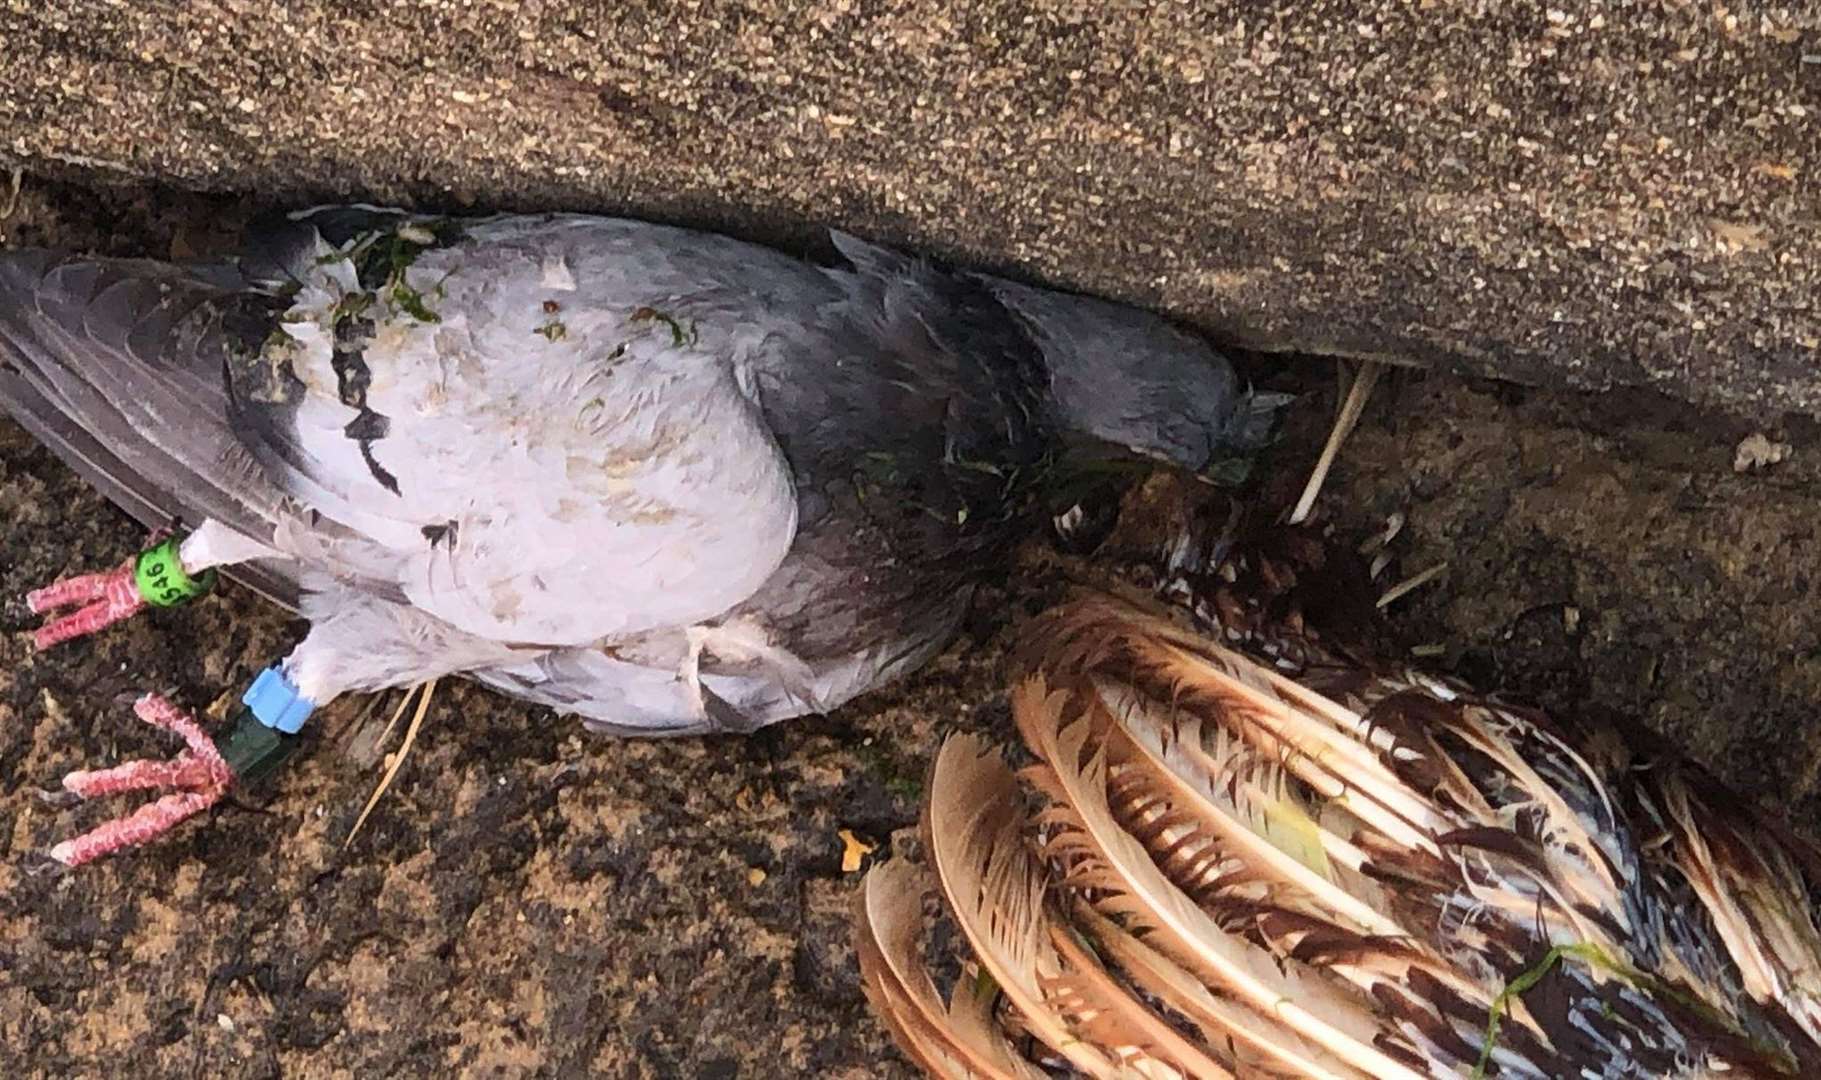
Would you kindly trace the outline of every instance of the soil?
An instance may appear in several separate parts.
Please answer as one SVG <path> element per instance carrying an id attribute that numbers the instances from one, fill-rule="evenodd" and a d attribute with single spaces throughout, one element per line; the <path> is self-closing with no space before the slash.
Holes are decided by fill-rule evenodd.
<path id="1" fill-rule="evenodd" d="M 122 696 L 153 687 L 219 713 L 251 674 L 295 641 L 299 625 L 237 587 L 40 655 L 18 631 L 0 638 L 0 1066 L 16 1076 L 337 1076 L 898 1077 L 910 1075 L 862 1006 L 846 918 L 859 875 L 842 871 L 843 829 L 884 849 L 915 818 L 923 768 L 947 731 L 1005 729 L 1000 659 L 1019 626 L 1063 589 L 1056 562 L 1035 539 L 1015 576 L 983 597 L 964 638 L 921 674 L 828 717 L 783 725 L 744 739 L 615 742 L 461 682 L 439 686 L 417 743 L 362 832 L 343 845 L 382 768 L 362 746 L 394 701 L 367 717 L 355 701 L 322 718 L 329 735 L 285 773 L 157 846 L 68 873 L 49 868 L 45 849 L 118 807 L 60 807 L 39 796 L 67 770 L 171 749 L 133 721 Z M 1400 370 L 1379 390 L 1329 482 L 1321 508 L 1345 530 L 1363 532 L 1405 514 L 1389 581 L 1447 561 L 1443 576 L 1390 607 L 1387 640 L 1442 649 L 1436 665 L 1553 709 L 1637 716 L 1812 833 L 1821 794 L 1821 629 L 1811 596 L 1821 577 L 1821 441 L 1805 419 L 1766 429 L 1639 390 L 1591 394 Z M 0 564 L 9 593 L 69 573 L 113 565 L 138 547 L 138 531 L 9 422 L 0 421 Z M 7 241 L 178 256 L 215 249 L 252 207 L 237 198 L 32 183 L 5 229 Z M 1247 358 L 1254 375 L 1306 391 L 1263 469 L 1277 487 L 1299 485 L 1334 413 L 1333 360 Z M 1788 461 L 1735 473 L 1735 446 L 1758 430 L 1795 448 Z"/>

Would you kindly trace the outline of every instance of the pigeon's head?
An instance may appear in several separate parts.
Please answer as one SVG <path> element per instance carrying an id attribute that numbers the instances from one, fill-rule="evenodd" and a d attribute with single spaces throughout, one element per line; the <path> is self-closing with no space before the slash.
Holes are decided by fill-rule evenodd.
<path id="1" fill-rule="evenodd" d="M 1018 316 L 1041 351 L 1049 369 L 1051 417 L 1066 430 L 1198 473 L 1264 444 L 1285 397 L 1243 391 L 1229 362 L 1202 340 L 1179 329 L 1154 313 L 1093 298 L 992 280 L 987 283 L 1002 304 Z"/>

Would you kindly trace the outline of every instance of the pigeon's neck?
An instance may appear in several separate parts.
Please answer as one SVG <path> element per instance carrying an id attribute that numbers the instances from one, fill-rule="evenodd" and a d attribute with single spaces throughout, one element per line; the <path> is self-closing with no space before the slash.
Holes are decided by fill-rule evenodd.
<path id="1" fill-rule="evenodd" d="M 1034 288 L 983 276 L 979 280 L 1014 318 L 1040 354 L 1047 373 L 1046 400 L 1049 424 L 1062 432 L 1198 470 L 1206 465 L 1233 417 L 1240 395 L 1232 368 L 1202 340 L 1180 330 L 1152 312 L 1081 295 Z"/>

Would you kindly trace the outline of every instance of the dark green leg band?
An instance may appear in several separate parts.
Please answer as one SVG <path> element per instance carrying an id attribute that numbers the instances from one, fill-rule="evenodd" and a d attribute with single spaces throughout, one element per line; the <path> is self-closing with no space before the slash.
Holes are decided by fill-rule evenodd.
<path id="1" fill-rule="evenodd" d="M 277 770 L 295 751 L 302 741 L 301 736 L 286 734 L 262 723 L 250 708 L 242 708 L 224 730 L 214 737 L 215 746 L 235 775 L 237 783 L 244 785 L 255 782 Z"/>

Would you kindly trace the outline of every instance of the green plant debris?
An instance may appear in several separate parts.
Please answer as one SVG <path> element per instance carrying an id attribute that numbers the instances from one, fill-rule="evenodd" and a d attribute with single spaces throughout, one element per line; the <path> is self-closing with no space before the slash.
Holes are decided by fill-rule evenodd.
<path id="1" fill-rule="evenodd" d="M 1250 458 L 1232 457 L 1213 462 L 1202 470 L 1198 475 L 1220 487 L 1236 488 L 1244 486 L 1251 476 L 1254 464 Z"/>
<path id="2" fill-rule="evenodd" d="M 258 354 L 269 361 L 274 361 L 290 351 L 295 342 L 289 333 L 284 330 L 281 325 L 272 329 L 263 340 Z"/>
<path id="3" fill-rule="evenodd" d="M 951 455 L 948 459 L 948 463 L 963 469 L 999 478 L 1005 478 L 1006 470 L 1001 466 L 989 461 L 956 455 Z"/>
<path id="4" fill-rule="evenodd" d="M 1632 988 L 1651 996 L 1674 1000 L 1745 1043 L 1767 1058 L 1777 1061 L 1793 1074 L 1795 1063 L 1786 1052 L 1740 1029 L 1729 1019 L 1698 998 L 1680 988 L 1647 975 L 1615 959 L 1597 944 L 1585 942 L 1551 947 L 1536 964 L 1512 978 L 1493 1000 L 1480 1056 L 1471 1074 L 1472 1080 L 1484 1080 L 1496 1045 L 1499 1029 L 1514 997 L 1519 997 L 1536 986 L 1564 959 L 1574 959 L 1615 978 Z M 1603 1013 L 1610 1016 L 1610 1004 L 1602 1002 Z"/>
<path id="5" fill-rule="evenodd" d="M 420 322 L 431 323 L 441 323 L 441 317 L 426 306 L 422 294 L 404 283 L 401 272 L 400 280 L 390 286 L 390 299 L 394 306 Z"/>
<path id="6" fill-rule="evenodd" d="M 357 278 L 364 287 L 373 288 L 383 283 L 389 285 L 402 279 L 404 271 L 415 262 L 427 245 L 417 243 L 396 230 L 388 233 L 376 233 L 362 241 L 349 256 L 355 267 Z"/>
<path id="7" fill-rule="evenodd" d="M 1097 941 L 1072 925 L 1067 925 L 1067 931 L 1079 947 L 1106 966 L 1108 959 Z"/>
<path id="8" fill-rule="evenodd" d="M 549 342 L 554 343 L 565 339 L 567 335 L 567 328 L 563 322 L 554 319 L 534 329 L 533 333 L 543 337 Z"/>
<path id="9" fill-rule="evenodd" d="M 661 322 L 670 329 L 672 336 L 672 343 L 676 348 L 696 344 L 699 339 L 698 326 L 691 320 L 686 330 L 682 323 L 672 315 L 648 306 L 634 310 L 629 319 L 635 322 Z"/>
<path id="10" fill-rule="evenodd" d="M 344 295 L 332 310 L 333 321 L 338 323 L 347 320 L 358 318 L 370 308 L 376 298 L 372 292 L 356 292 Z"/>
<path id="11" fill-rule="evenodd" d="M 990 1000 L 995 999 L 999 993 L 999 985 L 991 973 L 985 967 L 978 967 L 975 973 L 972 989 L 976 1000 Z"/>
<path id="12" fill-rule="evenodd" d="M 274 404 L 292 401 L 300 385 L 294 377 L 293 361 L 297 353 L 297 344 L 280 323 L 273 326 L 265 336 L 256 342 L 251 339 L 230 338 L 228 342 L 230 376 L 236 394 L 248 400 Z"/>
<path id="13" fill-rule="evenodd" d="M 919 777 L 903 770 L 879 746 L 864 746 L 857 753 L 863 764 L 884 790 L 908 802 L 914 803 L 921 799 L 924 785 Z"/>
<path id="14" fill-rule="evenodd" d="M 408 284 L 407 272 L 425 250 L 451 245 L 461 238 L 461 230 L 454 222 L 404 223 L 391 229 L 369 232 L 346 249 L 319 257 L 318 264 L 347 259 L 354 268 L 357 282 L 363 289 L 367 299 L 359 308 L 347 309 L 338 304 L 337 317 L 357 315 L 377 296 L 384 296 L 393 307 L 421 323 L 440 323 L 441 317 L 429 307 L 424 292 Z M 440 282 L 431 292 L 440 297 L 444 292 Z"/>
<path id="15" fill-rule="evenodd" d="M 1500 1027 L 1512 999 L 1520 996 L 1536 986 L 1566 957 L 1580 959 L 1592 966 L 1616 967 L 1599 947 L 1590 943 L 1552 946 L 1536 965 L 1521 972 L 1500 991 L 1491 1004 L 1486 1031 L 1479 1058 L 1471 1074 L 1473 1080 L 1484 1080 L 1496 1045 Z"/>

